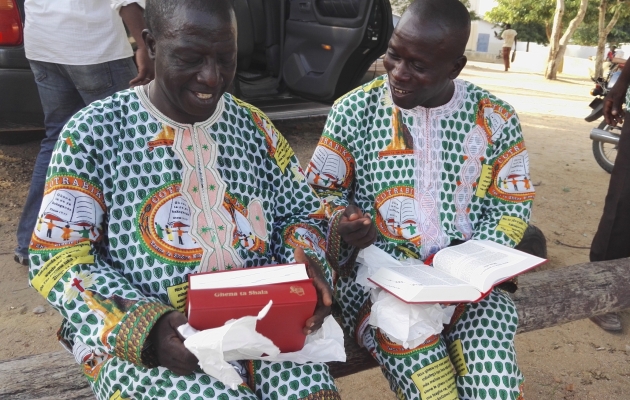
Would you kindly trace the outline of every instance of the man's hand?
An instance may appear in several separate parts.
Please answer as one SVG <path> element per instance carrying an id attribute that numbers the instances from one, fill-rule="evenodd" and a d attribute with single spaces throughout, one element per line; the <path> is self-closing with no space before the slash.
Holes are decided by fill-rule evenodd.
<path id="1" fill-rule="evenodd" d="M 321 327 L 324 320 L 330 313 L 333 299 L 332 291 L 317 263 L 309 259 L 303 249 L 297 248 L 294 253 L 296 263 L 301 263 L 305 264 L 309 275 L 313 280 L 313 284 L 316 288 L 318 299 L 317 304 L 313 316 L 307 320 L 303 329 L 303 333 L 307 335 L 315 331 Z"/>
<path id="2" fill-rule="evenodd" d="M 622 106 L 623 102 L 624 104 L 627 87 L 622 84 L 615 84 L 606 96 L 604 100 L 603 114 L 607 124 L 613 126 L 623 123 L 624 113 Z"/>
<path id="3" fill-rule="evenodd" d="M 138 71 L 138 75 L 133 79 L 129 83 L 130 87 L 147 84 L 154 79 L 155 70 L 154 67 L 154 62 L 149 57 L 146 47 L 138 47 L 135 55 L 135 59 L 137 66 Z"/>
<path id="4" fill-rule="evenodd" d="M 149 339 L 153 344 L 159 365 L 170 370 L 178 376 L 190 375 L 198 366 L 198 360 L 183 344 L 184 339 L 177 330 L 178 327 L 187 323 L 187 318 L 181 313 L 177 311 L 172 311 L 159 319 L 150 332 Z"/>
<path id="5" fill-rule="evenodd" d="M 347 244 L 362 249 L 371 245 L 376 241 L 377 234 L 375 225 L 368 214 L 364 214 L 356 205 L 349 205 L 346 208 L 339 224 L 338 230 L 341 237 Z"/>

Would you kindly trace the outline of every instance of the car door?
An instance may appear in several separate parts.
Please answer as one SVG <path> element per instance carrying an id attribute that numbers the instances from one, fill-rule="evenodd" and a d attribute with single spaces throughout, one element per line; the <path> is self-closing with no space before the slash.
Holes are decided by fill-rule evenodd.
<path id="1" fill-rule="evenodd" d="M 393 27 L 391 6 L 388 0 L 290 0 L 287 20 L 285 26 L 285 38 L 282 51 L 282 77 L 289 90 L 306 98 L 319 101 L 330 102 L 357 86 L 372 63 L 385 52 Z"/>

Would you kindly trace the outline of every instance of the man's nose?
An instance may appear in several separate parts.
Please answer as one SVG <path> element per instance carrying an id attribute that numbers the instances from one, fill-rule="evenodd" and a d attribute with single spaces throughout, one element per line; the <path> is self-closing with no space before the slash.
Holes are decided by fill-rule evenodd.
<path id="1" fill-rule="evenodd" d="M 391 73 L 393 77 L 396 81 L 403 81 L 408 79 L 409 75 L 406 64 L 404 61 L 400 61 L 396 62 L 393 69 L 392 69 Z"/>
<path id="2" fill-rule="evenodd" d="M 220 75 L 216 61 L 213 59 L 209 59 L 205 61 L 197 75 L 197 81 L 206 85 L 210 87 L 215 87 L 219 84 L 220 80 Z"/>

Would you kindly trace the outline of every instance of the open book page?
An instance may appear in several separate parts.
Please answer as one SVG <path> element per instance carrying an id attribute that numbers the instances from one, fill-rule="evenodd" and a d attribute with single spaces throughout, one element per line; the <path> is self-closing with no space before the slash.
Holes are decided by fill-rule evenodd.
<path id="1" fill-rule="evenodd" d="M 382 267 L 368 279 L 408 303 L 421 302 L 433 302 L 467 300 L 474 300 L 479 297 L 480 292 L 469 284 L 435 268 L 423 265 L 412 265 L 414 266 L 391 267 Z"/>
<path id="2" fill-rule="evenodd" d="M 254 268 L 247 268 L 223 272 L 202 274 L 194 274 L 189 276 L 190 290 L 210 289 L 233 288 L 263 285 L 308 280 L 309 278 L 304 264 L 292 264 L 290 265 L 285 265 Z"/>
<path id="3" fill-rule="evenodd" d="M 487 292 L 496 284 L 544 262 L 545 260 L 490 241 L 471 240 L 462 244 L 444 249 L 438 252 L 434 258 L 433 263 L 434 267 L 450 274 L 474 286 L 483 293 Z"/>

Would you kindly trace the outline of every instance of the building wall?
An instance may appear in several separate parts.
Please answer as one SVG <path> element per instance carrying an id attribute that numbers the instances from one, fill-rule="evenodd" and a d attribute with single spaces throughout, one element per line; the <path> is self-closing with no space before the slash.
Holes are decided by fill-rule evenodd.
<path id="1" fill-rule="evenodd" d="M 472 21 L 471 28 L 471 33 L 466 48 L 470 51 L 479 51 L 478 47 L 480 35 L 487 35 L 488 40 L 487 53 L 494 54 L 499 54 L 502 47 L 503 41 L 495 37 L 494 32 L 500 33 L 501 28 L 493 26 L 494 24 L 482 20 Z"/>

